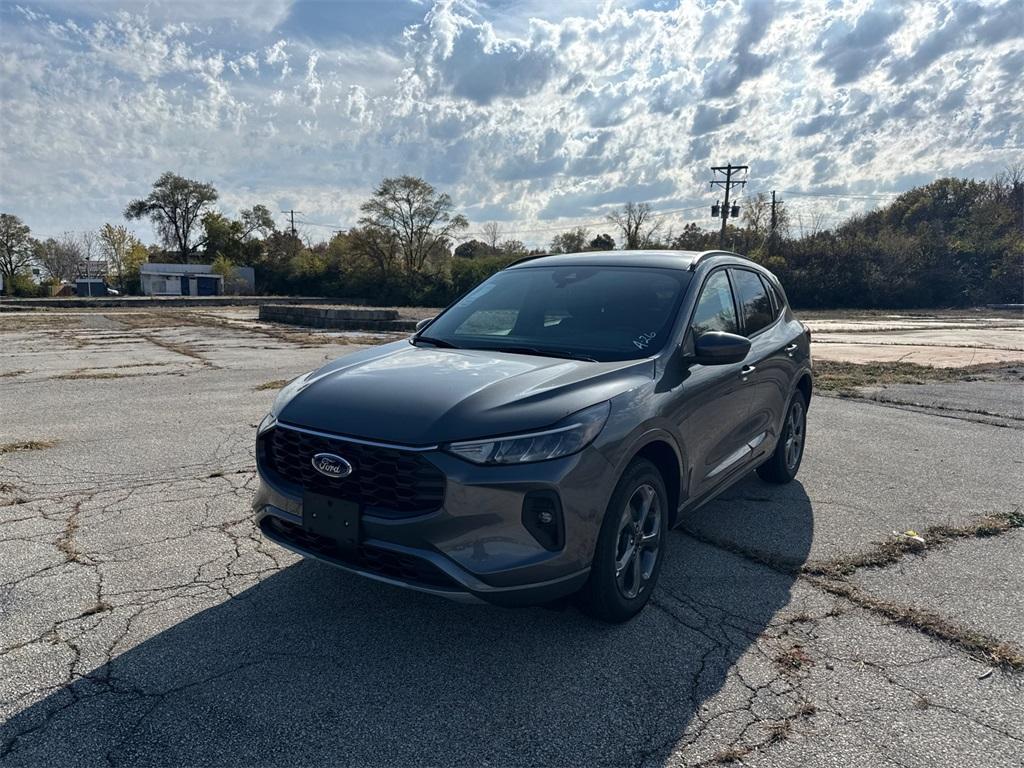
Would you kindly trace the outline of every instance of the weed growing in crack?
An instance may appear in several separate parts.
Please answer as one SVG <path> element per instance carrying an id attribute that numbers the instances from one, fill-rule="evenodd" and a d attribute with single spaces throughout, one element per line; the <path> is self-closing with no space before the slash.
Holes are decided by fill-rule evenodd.
<path id="1" fill-rule="evenodd" d="M 42 450 L 53 447 L 57 444 L 57 440 L 32 440 L 28 441 L 23 441 L 4 444 L 0 444 L 0 455 L 18 452 Z"/>
<path id="2" fill-rule="evenodd" d="M 253 388 L 254 391 L 276 390 L 283 388 L 289 381 L 284 379 L 279 379 L 266 382 Z"/>

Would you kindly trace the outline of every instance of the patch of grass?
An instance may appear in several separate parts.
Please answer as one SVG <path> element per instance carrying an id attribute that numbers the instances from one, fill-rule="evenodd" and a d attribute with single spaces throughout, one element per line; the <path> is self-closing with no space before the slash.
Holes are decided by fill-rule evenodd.
<path id="1" fill-rule="evenodd" d="M 862 364 L 838 361 L 816 360 L 814 364 L 815 390 L 842 395 L 856 395 L 859 388 L 897 384 L 920 384 L 928 382 L 972 381 L 987 378 L 997 372 L 1009 370 L 1010 373 L 1016 373 L 1016 367 L 1005 364 L 985 364 L 954 368 L 941 368 L 906 362 L 882 362 Z"/>
<path id="2" fill-rule="evenodd" d="M 113 379 L 128 378 L 133 377 L 129 374 L 103 371 L 83 371 L 79 370 L 71 373 L 62 374 L 52 377 L 53 379 L 64 380 L 99 379 Z"/>
<path id="3" fill-rule="evenodd" d="M 288 380 L 282 379 L 274 380 L 263 383 L 254 387 L 254 391 L 273 390 L 278 390 L 285 386 L 288 382 Z"/>
<path id="4" fill-rule="evenodd" d="M 29 440 L 4 444 L 0 444 L 0 455 L 18 452 L 41 450 L 55 446 L 58 442 L 55 440 Z"/>
<path id="5" fill-rule="evenodd" d="M 775 658 L 775 663 L 779 665 L 783 670 L 790 672 L 795 672 L 805 667 L 813 665 L 813 660 L 801 645 L 795 645 L 779 653 Z"/>
<path id="6" fill-rule="evenodd" d="M 958 625 L 943 617 L 920 608 L 900 604 L 873 596 L 848 582 L 825 579 L 815 579 L 814 583 L 823 590 L 846 599 L 862 608 L 883 616 L 895 623 L 915 630 L 957 646 L 970 655 L 992 665 L 1017 672 L 1024 670 L 1024 650 L 1012 643 Z"/>
<path id="7" fill-rule="evenodd" d="M 66 562 L 81 562 L 80 553 L 77 547 L 75 539 L 76 534 L 79 527 L 78 517 L 80 510 L 80 503 L 75 505 L 65 524 L 65 526 L 56 544 L 57 549 L 63 553 Z"/>
<path id="8" fill-rule="evenodd" d="M 919 554 L 939 547 L 951 541 L 968 538 L 996 536 L 1024 526 L 1024 512 L 1018 509 L 1013 512 L 988 515 L 960 526 L 948 525 L 934 525 L 918 533 L 925 543 L 923 544 L 908 536 L 891 537 L 865 552 L 828 561 L 807 563 L 802 573 L 831 578 L 842 578 L 850 575 L 860 568 L 880 568 L 892 565 L 908 554 Z"/>
<path id="9" fill-rule="evenodd" d="M 108 603 L 101 600 L 83 611 L 78 618 L 82 618 L 111 610 L 112 606 Z"/>
<path id="10" fill-rule="evenodd" d="M 735 763 L 739 762 L 745 757 L 753 751 L 753 748 L 742 746 L 730 746 L 716 753 L 713 759 L 713 763 L 724 764 Z"/>
<path id="11" fill-rule="evenodd" d="M 17 370 L 5 372 L 0 373 L 0 378 L 13 378 L 24 374 L 29 372 L 23 369 L 21 370 Z"/>

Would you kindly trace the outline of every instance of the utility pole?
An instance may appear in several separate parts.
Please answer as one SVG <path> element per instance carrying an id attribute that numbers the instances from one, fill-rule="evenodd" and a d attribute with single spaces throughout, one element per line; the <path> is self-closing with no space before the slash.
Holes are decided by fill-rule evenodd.
<path id="1" fill-rule="evenodd" d="M 281 212 L 290 215 L 290 232 L 294 238 L 297 234 L 294 217 L 297 212 L 293 210 L 281 211 Z M 301 211 L 297 213 L 301 215 Z"/>
<path id="2" fill-rule="evenodd" d="M 769 243 L 769 255 L 773 255 L 774 251 L 777 223 L 776 204 L 776 191 L 772 189 L 771 196 L 771 225 Z"/>
<path id="3" fill-rule="evenodd" d="M 734 217 L 739 215 L 738 206 L 730 207 L 730 192 L 733 187 L 743 187 L 747 181 L 734 179 L 734 175 L 741 171 L 748 171 L 749 167 L 745 165 L 734 166 L 730 163 L 723 167 L 711 167 L 713 174 L 724 173 L 724 179 L 715 177 L 710 182 L 712 187 L 717 185 L 723 187 L 725 191 L 724 203 L 720 211 L 722 221 L 719 240 L 719 247 L 724 249 L 727 221 L 730 214 Z M 715 210 L 719 206 L 713 206 L 712 215 L 715 215 Z"/>

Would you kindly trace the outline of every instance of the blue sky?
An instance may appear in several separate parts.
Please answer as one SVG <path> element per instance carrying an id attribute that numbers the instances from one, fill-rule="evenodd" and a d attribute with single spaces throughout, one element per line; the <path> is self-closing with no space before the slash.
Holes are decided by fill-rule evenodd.
<path id="1" fill-rule="evenodd" d="M 972 2 L 837 2 L 828 0 L 668 2 L 405 0 L 234 0 L 115 2 L 104 0 L 0 0 L 0 210 L 19 214 L 41 237 L 118 221 L 129 198 L 141 196 L 164 169 L 214 183 L 226 213 L 261 202 L 275 211 L 294 207 L 312 239 L 356 223 L 359 203 L 384 175 L 421 175 L 449 193 L 475 226 L 497 219 L 508 237 L 544 244 L 557 229 L 584 222 L 597 232 L 605 212 L 627 200 L 648 201 L 677 230 L 690 220 L 709 226 L 709 165 L 730 162 L 750 165 L 748 192 L 785 189 L 793 215 L 832 223 L 914 185 L 945 174 L 987 177 L 1024 157 L 1024 16 L 1020 0 Z M 146 224 L 134 224 L 146 241 L 154 239 Z"/>

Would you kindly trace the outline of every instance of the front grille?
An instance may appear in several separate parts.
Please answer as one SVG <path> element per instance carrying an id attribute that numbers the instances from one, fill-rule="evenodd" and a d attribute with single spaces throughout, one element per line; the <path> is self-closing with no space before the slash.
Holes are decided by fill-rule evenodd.
<path id="1" fill-rule="evenodd" d="M 446 590 L 456 591 L 461 589 L 457 583 L 441 570 L 429 562 L 415 556 L 363 544 L 351 552 L 344 552 L 333 539 L 309 532 L 300 526 L 268 515 L 260 522 L 261 530 L 271 538 L 294 545 L 299 549 L 311 553 L 328 560 L 360 570 L 413 584 Z"/>
<path id="2" fill-rule="evenodd" d="M 285 483 L 360 504 L 364 512 L 385 517 L 407 517 L 434 511 L 443 504 L 445 481 L 443 473 L 418 453 L 397 449 L 373 446 L 310 434 L 278 425 L 261 436 L 258 456 L 264 469 Z M 312 465 L 313 455 L 323 452 L 333 453 L 342 457 L 353 466 L 352 474 L 343 478 L 330 478 L 316 471 Z"/>

